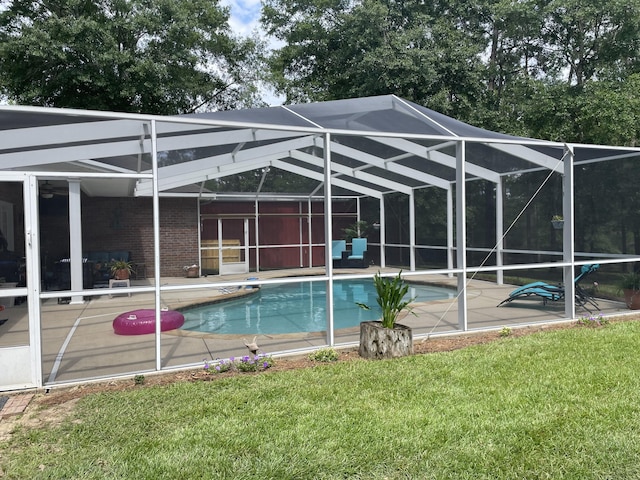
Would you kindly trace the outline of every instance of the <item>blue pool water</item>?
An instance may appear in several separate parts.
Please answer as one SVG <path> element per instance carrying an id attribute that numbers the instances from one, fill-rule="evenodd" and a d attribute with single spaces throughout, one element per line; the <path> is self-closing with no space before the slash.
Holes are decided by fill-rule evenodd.
<path id="1" fill-rule="evenodd" d="M 296 284 L 272 285 L 263 286 L 257 293 L 212 304 L 190 308 L 182 311 L 185 317 L 184 330 L 221 334 L 242 334 L 246 335 L 269 334 L 278 334 L 326 331 L 326 282 L 305 282 Z M 376 292 L 371 278 L 362 280 L 334 281 L 334 329 L 354 327 L 363 321 L 380 319 L 381 312 L 376 300 Z M 412 284 L 408 296 L 418 302 L 452 298 L 456 295 L 454 290 L 433 286 Z M 357 306 L 356 302 L 363 303 L 369 306 L 372 310 L 365 310 Z"/>

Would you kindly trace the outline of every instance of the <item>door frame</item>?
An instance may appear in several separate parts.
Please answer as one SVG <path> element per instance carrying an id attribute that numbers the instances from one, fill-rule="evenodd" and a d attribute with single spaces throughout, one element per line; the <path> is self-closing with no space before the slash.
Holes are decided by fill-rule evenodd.
<path id="1" fill-rule="evenodd" d="M 26 286 L 8 289 L 7 293 L 11 296 L 27 297 L 28 344 L 4 347 L 0 347 L 0 364 L 4 365 L 0 375 L 0 391 L 5 391 L 32 388 L 38 388 L 43 386 L 42 372 L 41 335 L 41 320 L 39 299 L 40 295 L 40 286 L 38 200 L 38 187 L 36 175 L 23 173 L 3 172 L 1 181 L 21 184 L 23 193 L 25 260 Z"/>

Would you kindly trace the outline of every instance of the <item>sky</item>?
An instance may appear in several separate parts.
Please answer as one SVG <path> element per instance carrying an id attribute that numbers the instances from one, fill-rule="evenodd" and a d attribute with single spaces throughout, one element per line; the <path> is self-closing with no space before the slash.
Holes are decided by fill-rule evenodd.
<path id="1" fill-rule="evenodd" d="M 230 7 L 231 13 L 230 26 L 235 33 L 244 36 L 250 35 L 254 30 L 258 29 L 261 5 L 261 0 L 221 0 L 222 5 Z"/>
<path id="2" fill-rule="evenodd" d="M 251 35 L 254 31 L 258 31 L 262 37 L 266 34 L 260 29 L 259 21 L 261 10 L 261 0 L 221 0 L 222 5 L 230 7 L 231 12 L 230 19 L 230 26 L 232 30 L 236 35 L 247 36 Z M 279 97 L 268 91 L 265 91 L 262 98 L 271 106 L 281 105 L 284 101 L 284 97 Z"/>

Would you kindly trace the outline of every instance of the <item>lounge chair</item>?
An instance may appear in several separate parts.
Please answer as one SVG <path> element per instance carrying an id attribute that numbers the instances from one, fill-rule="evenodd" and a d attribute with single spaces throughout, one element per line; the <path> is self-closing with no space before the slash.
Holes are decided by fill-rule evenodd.
<path id="1" fill-rule="evenodd" d="M 510 293 L 508 298 L 499 303 L 498 307 L 517 299 L 521 299 L 529 297 L 540 297 L 543 301 L 543 305 L 546 305 L 548 301 L 556 301 L 563 300 L 565 295 L 565 290 L 563 285 L 555 285 L 540 281 L 524 285 L 514 290 Z M 599 268 L 599 264 L 583 265 L 580 274 L 574 279 L 575 289 L 575 303 L 579 306 L 590 312 L 588 305 L 600 310 L 598 305 L 594 298 L 580 285 L 580 281 L 590 274 L 594 272 Z"/>
<path id="2" fill-rule="evenodd" d="M 346 251 L 346 240 L 332 240 L 332 259 L 334 268 L 342 266 L 343 253 Z"/>
<path id="3" fill-rule="evenodd" d="M 344 266 L 358 266 L 363 268 L 367 267 L 367 238 L 354 238 L 352 241 L 352 247 L 351 251 L 345 252 L 343 256 L 342 262 Z"/>

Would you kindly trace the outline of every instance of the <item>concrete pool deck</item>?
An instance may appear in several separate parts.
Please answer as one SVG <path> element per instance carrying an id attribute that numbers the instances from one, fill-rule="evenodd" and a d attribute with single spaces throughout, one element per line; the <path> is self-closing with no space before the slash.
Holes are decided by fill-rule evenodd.
<path id="1" fill-rule="evenodd" d="M 48 386 L 114 376 L 151 372 L 156 369 L 156 334 L 128 336 L 115 335 L 112 325 L 113 319 L 121 313 L 142 308 L 154 308 L 155 295 L 149 292 L 110 296 L 106 290 L 103 295 L 93 297 L 81 304 L 59 304 L 55 298 L 42 301 L 42 368 L 44 383 Z M 480 280 L 470 280 L 467 287 L 468 329 L 474 330 L 564 321 L 564 302 L 544 304 L 540 298 L 520 300 L 498 308 L 497 304 L 509 295 L 514 287 Z M 222 335 L 176 330 L 161 333 L 161 369 L 197 367 L 206 359 L 237 357 L 249 354 L 242 335 Z M 324 268 L 304 269 L 194 278 L 161 278 L 162 286 L 189 285 L 191 289 L 162 292 L 162 305 L 174 310 L 188 305 L 230 298 L 237 294 L 209 285 L 213 283 L 246 281 L 251 276 L 259 280 L 282 279 L 298 275 L 323 275 Z M 457 299 L 413 303 L 413 315 L 404 316 L 402 323 L 411 326 L 417 339 L 438 335 L 459 333 Z M 327 344 L 325 332 L 273 335 L 258 335 L 257 341 L 263 353 L 276 355 L 300 353 Z M 28 324 L 26 303 L 5 310 L 0 318 L 7 318 L 7 322 L 0 326 L 0 347 L 28 344 Z M 356 345 L 359 339 L 359 327 L 335 331 L 336 345 Z M 442 275 L 410 276 L 410 280 L 455 287 L 457 279 Z M 626 306 L 619 302 L 599 300 L 601 311 L 607 315 L 628 313 Z M 367 269 L 340 269 L 335 272 L 336 277 L 347 275 L 374 275 L 380 268 L 371 267 Z M 132 280 L 131 287 L 151 286 L 151 280 Z M 587 314 L 585 310 L 578 308 L 577 315 Z M 389 272 L 398 271 L 394 269 L 383 269 Z"/>

